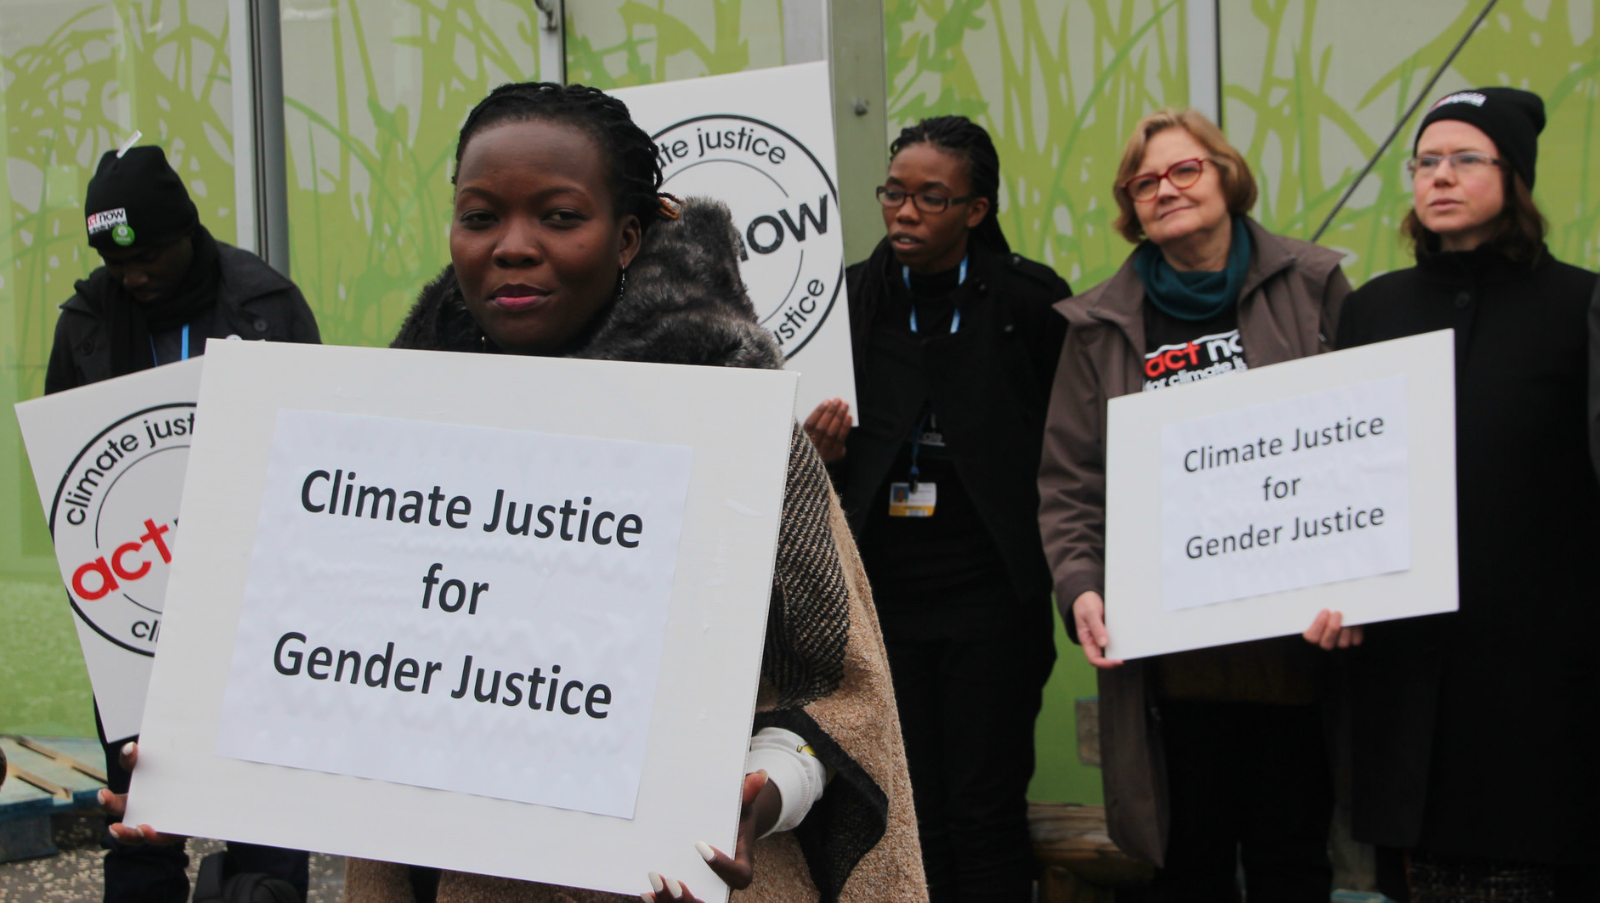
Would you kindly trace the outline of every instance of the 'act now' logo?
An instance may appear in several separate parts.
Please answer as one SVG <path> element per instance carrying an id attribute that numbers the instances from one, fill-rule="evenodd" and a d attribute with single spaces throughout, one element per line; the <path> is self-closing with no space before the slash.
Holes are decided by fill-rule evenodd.
<path id="1" fill-rule="evenodd" d="M 81 619 L 110 642 L 136 653 L 153 656 L 159 635 L 169 567 L 173 558 L 180 494 L 194 423 L 194 403 L 175 403 L 146 408 L 112 423 L 80 451 L 60 482 L 48 517 L 72 606 Z"/>
<path id="2" fill-rule="evenodd" d="M 830 314 L 841 293 L 844 267 L 836 185 L 820 161 L 803 144 L 784 130 L 756 118 L 730 114 L 715 114 L 686 119 L 654 135 L 664 178 L 663 190 L 680 197 L 711 196 L 728 204 L 741 240 L 741 273 L 761 324 L 772 332 L 787 359 L 802 349 Z"/>

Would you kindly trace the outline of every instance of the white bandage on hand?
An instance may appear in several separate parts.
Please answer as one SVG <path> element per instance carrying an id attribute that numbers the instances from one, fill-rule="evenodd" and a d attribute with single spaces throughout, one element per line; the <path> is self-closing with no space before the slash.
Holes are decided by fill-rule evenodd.
<path id="1" fill-rule="evenodd" d="M 782 806 L 778 821 L 767 834 L 792 830 L 801 823 L 815 802 L 821 798 L 829 776 L 824 765 L 799 735 L 781 728 L 768 727 L 760 730 L 752 737 L 746 765 L 746 774 L 764 769 L 781 794 Z"/>

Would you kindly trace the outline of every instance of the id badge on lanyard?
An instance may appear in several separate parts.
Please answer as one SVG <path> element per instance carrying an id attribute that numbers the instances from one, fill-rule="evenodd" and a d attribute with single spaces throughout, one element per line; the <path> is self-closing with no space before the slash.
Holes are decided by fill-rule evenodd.
<path id="1" fill-rule="evenodd" d="M 937 486 L 932 483 L 919 483 L 913 491 L 910 483 L 900 482 L 890 484 L 889 505 L 889 516 L 894 517 L 932 517 L 935 511 L 937 498 Z"/>
<path id="2" fill-rule="evenodd" d="M 936 444 L 943 445 L 942 434 L 931 411 L 926 411 L 915 427 L 911 440 L 911 464 L 909 481 L 889 484 L 889 517 L 932 517 L 936 511 L 937 495 L 936 484 L 919 480 L 920 472 L 918 464 L 919 453 L 924 441 L 933 438 L 928 435 L 930 425 L 940 434 Z M 909 326 L 913 335 L 919 332 L 915 301 L 912 302 Z M 954 335 L 959 329 L 961 319 L 959 307 L 953 311 L 949 332 Z M 965 283 L 968 260 L 964 257 L 960 265 L 958 284 Z M 903 279 L 910 288 L 910 267 L 903 267 Z"/>

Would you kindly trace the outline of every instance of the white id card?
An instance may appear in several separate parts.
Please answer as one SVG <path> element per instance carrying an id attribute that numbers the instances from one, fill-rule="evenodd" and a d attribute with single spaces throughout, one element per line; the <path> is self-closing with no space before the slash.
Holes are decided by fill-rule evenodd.
<path id="1" fill-rule="evenodd" d="M 916 490 L 912 491 L 909 483 L 894 483 L 890 484 L 889 517 L 933 517 L 936 505 L 936 484 L 921 481 L 917 486 Z"/>

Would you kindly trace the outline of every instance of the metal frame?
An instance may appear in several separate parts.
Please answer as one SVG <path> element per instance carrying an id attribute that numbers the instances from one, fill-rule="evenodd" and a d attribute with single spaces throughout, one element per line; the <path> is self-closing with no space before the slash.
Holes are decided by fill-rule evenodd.
<path id="1" fill-rule="evenodd" d="M 1223 117 L 1220 34 L 1220 0 L 1188 0 L 1185 4 L 1188 71 L 1189 79 L 1189 107 L 1209 117 L 1219 128 L 1223 127 Z"/>
<path id="2" fill-rule="evenodd" d="M 881 209 L 873 191 L 883 180 L 887 165 L 887 96 L 883 0 L 817 0 L 824 4 L 833 95 L 841 215 L 847 262 L 866 259 L 883 234 Z M 786 26 L 792 1 L 784 3 Z"/>
<path id="3" fill-rule="evenodd" d="M 253 251 L 281 274 L 290 275 L 280 0 L 229 0 L 229 18 L 232 83 L 237 244 Z"/>
<path id="4" fill-rule="evenodd" d="M 539 78 L 544 81 L 555 82 L 563 84 L 567 82 L 565 47 L 565 19 L 564 0 L 533 0 L 535 7 L 541 15 L 538 36 L 539 60 Z M 552 58 L 555 62 L 554 72 L 546 62 Z"/>

